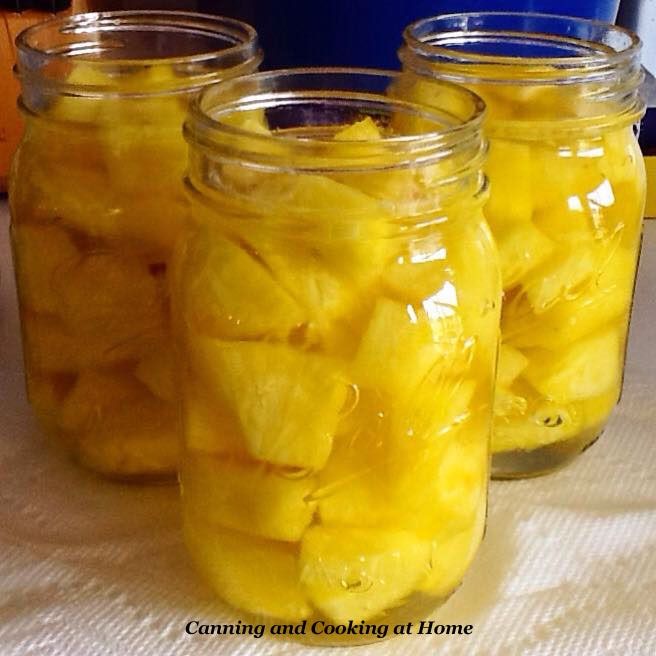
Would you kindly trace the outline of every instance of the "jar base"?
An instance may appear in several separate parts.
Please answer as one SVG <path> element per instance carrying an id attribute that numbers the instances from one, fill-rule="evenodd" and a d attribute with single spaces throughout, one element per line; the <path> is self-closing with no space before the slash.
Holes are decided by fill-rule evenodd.
<path id="1" fill-rule="evenodd" d="M 496 480 L 509 480 L 536 477 L 549 474 L 563 467 L 596 442 L 603 432 L 603 426 L 598 426 L 583 432 L 576 437 L 547 445 L 543 447 L 531 450 L 516 450 L 493 453 L 492 460 L 491 479 Z"/>

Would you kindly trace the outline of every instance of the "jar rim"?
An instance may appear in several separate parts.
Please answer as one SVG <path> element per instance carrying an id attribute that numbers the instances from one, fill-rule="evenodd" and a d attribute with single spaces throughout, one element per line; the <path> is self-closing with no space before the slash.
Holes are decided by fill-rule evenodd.
<path id="1" fill-rule="evenodd" d="M 640 38 L 628 29 L 602 21 L 571 16 L 533 12 L 491 11 L 440 14 L 420 19 L 406 26 L 403 32 L 403 38 L 407 48 L 416 54 L 429 57 L 442 58 L 454 64 L 488 64 L 515 66 L 520 63 L 526 73 L 543 71 L 547 67 L 561 76 L 571 69 L 607 69 L 615 67 L 638 56 L 642 45 Z M 485 53 L 451 47 L 442 43 L 429 42 L 430 38 L 438 35 L 447 43 L 449 35 L 454 39 L 460 38 L 465 43 L 477 36 L 495 36 L 499 38 L 513 37 L 519 41 L 533 39 L 539 36 L 551 37 L 555 39 L 564 38 L 588 46 L 593 44 L 604 45 L 603 49 L 585 48 L 586 54 L 563 56 L 547 56 L 505 55 Z M 607 33 L 615 39 L 625 40 L 622 46 L 615 47 L 609 43 L 605 44 L 598 40 L 577 38 L 571 31 L 574 26 L 598 34 Z M 519 23 L 510 27 L 502 27 L 505 21 Z M 544 26 L 551 28 L 540 31 L 528 28 Z M 559 32 L 554 28 L 560 24 L 568 28 Z M 452 29 L 450 24 L 458 24 L 459 30 Z M 438 29 L 441 25 L 449 29 Z"/>
<path id="2" fill-rule="evenodd" d="M 356 83 L 364 78 L 392 83 L 408 78 L 408 73 L 381 69 L 336 67 L 312 67 L 266 71 L 224 80 L 205 88 L 192 102 L 184 130 L 186 138 L 192 144 L 212 151 L 239 142 L 239 157 L 257 160 L 258 167 L 293 170 L 350 170 L 370 167 L 365 162 L 371 160 L 372 144 L 390 149 L 397 166 L 420 160 L 427 163 L 441 157 L 438 151 L 471 147 L 474 141 L 481 142 L 485 103 L 477 94 L 461 86 L 442 80 L 430 80 L 431 84 L 449 90 L 470 104 L 470 113 L 450 126 L 444 126 L 444 109 L 377 92 L 357 92 Z M 326 147 L 336 144 L 332 136 L 300 136 L 283 133 L 265 134 L 220 120 L 214 110 L 223 101 L 222 114 L 226 115 L 242 110 L 275 108 L 278 103 L 288 103 L 297 100 L 326 100 L 332 102 L 344 101 L 350 93 L 356 101 L 364 102 L 372 99 L 417 115 L 442 127 L 433 131 L 387 135 L 375 140 L 339 140 L 350 148 L 350 156 L 338 155 L 333 158 Z M 288 157 L 261 157 L 267 144 L 281 144 L 299 160 L 293 166 Z M 338 89 L 321 86 L 321 80 L 331 81 L 339 78 L 353 82 L 351 88 L 343 83 Z M 323 147 L 321 162 L 312 163 L 313 152 Z"/>
<path id="3" fill-rule="evenodd" d="M 93 12 L 53 18 L 25 29 L 16 37 L 17 57 L 16 74 L 24 85 L 38 85 L 49 92 L 77 96 L 146 96 L 170 93 L 187 93 L 217 81 L 217 73 L 228 71 L 234 76 L 253 70 L 262 60 L 256 29 L 244 22 L 227 17 L 184 11 L 131 10 L 127 11 Z M 160 66 L 172 68 L 177 74 L 166 81 L 155 77 L 149 82 L 142 81 L 142 87 L 128 90 L 121 88 L 118 75 Z M 100 73 L 81 82 L 69 80 L 67 74 L 73 63 Z M 152 38 L 144 39 L 145 33 L 152 34 Z"/>
<path id="4" fill-rule="evenodd" d="M 170 64 L 199 62 L 213 58 L 220 54 L 233 56 L 253 49 L 253 43 L 257 41 L 257 32 L 250 24 L 232 18 L 195 12 L 170 10 L 118 10 L 114 11 L 81 13 L 63 17 L 54 17 L 31 26 L 20 32 L 15 39 L 16 46 L 19 50 L 36 55 L 46 55 L 52 58 L 74 58 L 78 61 L 101 65 L 114 65 L 132 64 L 147 65 L 157 63 L 165 63 Z M 83 33 L 90 31 L 117 31 L 134 28 L 129 21 L 144 20 L 142 24 L 145 29 L 158 27 L 195 29 L 203 29 L 206 34 L 215 36 L 230 37 L 235 40 L 235 45 L 205 51 L 190 55 L 100 59 L 96 57 L 88 57 L 89 51 L 84 51 L 80 54 L 66 51 L 39 48 L 32 43 L 33 39 L 44 32 L 56 29 L 60 34 Z M 101 52 L 100 43 L 95 52 Z"/>

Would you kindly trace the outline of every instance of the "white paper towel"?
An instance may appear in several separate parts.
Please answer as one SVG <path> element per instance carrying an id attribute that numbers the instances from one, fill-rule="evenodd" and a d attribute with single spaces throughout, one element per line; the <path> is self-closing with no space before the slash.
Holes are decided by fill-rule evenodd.
<path id="1" fill-rule="evenodd" d="M 461 589 L 432 617 L 442 623 L 474 624 L 471 636 L 408 636 L 357 649 L 357 655 L 430 654 L 528 656 L 598 655 L 653 656 L 656 651 L 656 356 L 653 346 L 656 335 L 656 221 L 646 227 L 623 399 L 602 439 L 568 468 L 542 479 L 492 483 L 487 537 Z M 329 649 L 310 648 L 266 638 L 187 635 L 183 629 L 189 620 L 229 624 L 239 617 L 216 601 L 192 569 L 181 542 L 176 491 L 173 487 L 141 487 L 110 484 L 78 469 L 45 443 L 32 420 L 24 397 L 15 296 L 9 262 L 6 204 L 1 203 L 0 295 L 0 656 L 157 656 L 328 653 Z"/>

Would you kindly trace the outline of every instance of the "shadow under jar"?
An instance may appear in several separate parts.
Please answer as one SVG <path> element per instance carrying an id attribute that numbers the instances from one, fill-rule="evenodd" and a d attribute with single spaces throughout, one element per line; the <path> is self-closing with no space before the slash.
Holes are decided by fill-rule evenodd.
<path id="1" fill-rule="evenodd" d="M 202 93 L 185 126 L 191 154 L 188 186 L 192 204 L 192 225 L 174 264 L 173 325 L 182 352 L 185 453 L 180 477 L 187 545 L 200 571 L 223 599 L 247 615 L 287 622 L 308 621 L 304 641 L 337 644 L 376 641 L 371 625 L 420 619 L 441 603 L 459 584 L 482 538 L 485 520 L 494 365 L 497 353 L 500 285 L 496 252 L 481 210 L 486 194 L 481 167 L 485 150 L 480 131 L 482 103 L 474 94 L 451 84 L 430 83 L 444 99 L 430 107 L 398 99 L 413 76 L 340 69 L 303 70 L 260 74 L 222 83 Z M 358 636 L 321 634 L 323 624 L 343 624 L 354 620 Z"/>
<path id="2" fill-rule="evenodd" d="M 182 180 L 188 159 L 182 128 L 190 99 L 203 85 L 255 70 L 261 58 L 254 29 L 230 19 L 180 12 L 117 12 L 79 15 L 50 21 L 26 30 L 18 37 L 18 73 L 22 88 L 20 104 L 25 120 L 25 132 L 14 161 L 10 187 L 11 230 L 21 317 L 28 397 L 43 427 L 62 441 L 81 464 L 107 476 L 131 480 L 174 477 L 178 467 L 177 394 L 173 380 L 167 282 L 169 258 L 189 212 Z"/>
<path id="3" fill-rule="evenodd" d="M 485 169 L 491 184 L 491 196 L 484 210 L 499 248 L 504 289 L 501 340 L 492 447 L 494 477 L 511 478 L 544 474 L 572 459 L 599 436 L 620 395 L 628 326 L 640 243 L 646 184 L 643 160 L 633 130 L 645 110 L 637 92 L 642 78 L 638 38 L 622 28 L 587 20 L 531 14 L 492 13 L 437 16 L 414 23 L 404 31 L 405 43 L 399 53 L 405 69 L 463 84 L 484 98 L 487 108 L 485 131 L 491 145 Z M 425 98 L 420 88 L 408 98 Z"/>

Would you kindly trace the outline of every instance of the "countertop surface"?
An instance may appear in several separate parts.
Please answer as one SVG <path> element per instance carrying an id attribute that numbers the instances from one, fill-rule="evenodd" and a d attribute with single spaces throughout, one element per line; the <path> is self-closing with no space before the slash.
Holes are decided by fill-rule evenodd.
<path id="1" fill-rule="evenodd" d="M 646 225 L 632 325 L 623 398 L 602 438 L 570 466 L 548 477 L 526 481 L 492 483 L 487 536 L 462 587 L 432 618 L 441 624 L 473 624 L 469 636 L 410 635 L 351 650 L 362 656 L 389 654 L 527 655 L 560 656 L 565 654 L 653 656 L 656 643 L 656 371 L 656 223 Z M 237 615 L 217 602 L 194 573 L 181 542 L 175 486 L 144 487 L 110 484 L 78 469 L 44 441 L 31 417 L 24 394 L 19 332 L 7 234 L 7 202 L 0 200 L 0 619 L 0 656 L 141 656 L 329 653 L 327 649 L 310 648 L 265 637 L 187 635 L 184 626 L 191 620 L 217 624 L 236 623 Z"/>

